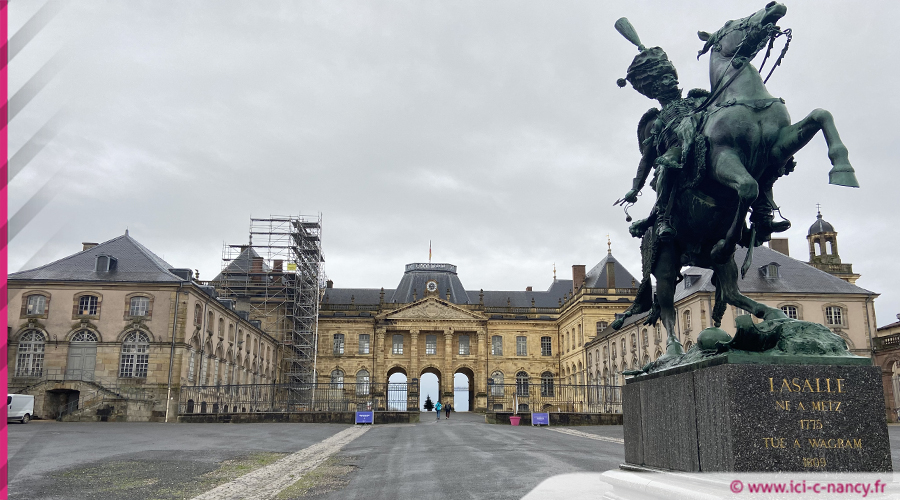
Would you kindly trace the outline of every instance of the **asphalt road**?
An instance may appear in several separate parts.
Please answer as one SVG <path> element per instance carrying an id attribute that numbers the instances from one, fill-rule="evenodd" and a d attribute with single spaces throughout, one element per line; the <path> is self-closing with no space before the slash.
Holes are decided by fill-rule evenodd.
<path id="1" fill-rule="evenodd" d="M 279 498 L 360 499 L 419 499 L 432 496 L 444 499 L 486 498 L 519 499 L 547 477 L 574 472 L 599 472 L 617 468 L 624 458 L 622 426 L 599 426 L 539 428 L 484 424 L 481 414 L 457 413 L 436 423 L 427 412 L 419 424 L 376 425 L 349 442 L 293 486 L 282 492 Z M 162 499 L 191 498 L 242 475 L 335 436 L 351 426 L 336 424 L 162 424 L 140 423 L 65 423 L 38 421 L 25 425 L 9 424 L 9 468 L 10 498 L 21 499 Z M 895 470 L 900 456 L 900 426 L 889 427 Z"/>

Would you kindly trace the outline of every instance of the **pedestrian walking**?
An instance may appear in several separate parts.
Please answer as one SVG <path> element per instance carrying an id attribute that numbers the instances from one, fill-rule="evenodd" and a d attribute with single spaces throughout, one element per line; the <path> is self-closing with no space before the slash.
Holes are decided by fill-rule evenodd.
<path id="1" fill-rule="evenodd" d="M 447 419 L 449 419 L 450 414 L 452 410 L 452 406 L 449 402 L 445 407 L 446 420 Z"/>
<path id="2" fill-rule="evenodd" d="M 442 408 L 442 405 L 440 401 L 438 401 L 435 406 L 436 414 L 436 420 L 439 421 L 440 419 L 441 412 Z"/>

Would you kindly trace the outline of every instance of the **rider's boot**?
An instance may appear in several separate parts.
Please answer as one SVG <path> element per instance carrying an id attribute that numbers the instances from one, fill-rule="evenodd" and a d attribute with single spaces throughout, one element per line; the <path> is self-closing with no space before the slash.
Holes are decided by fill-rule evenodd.
<path id="1" fill-rule="evenodd" d="M 656 230 L 657 237 L 660 242 L 668 242 L 674 240 L 677 233 L 675 229 L 671 226 L 669 217 L 664 217 L 659 220 Z"/>
<path id="2" fill-rule="evenodd" d="M 788 230 L 791 226 L 791 222 L 787 219 L 780 221 L 775 221 L 772 210 L 753 210 L 750 217 L 750 222 L 756 225 L 757 233 L 763 236 L 767 236 L 773 233 L 779 233 Z M 763 239 L 759 241 L 766 241 Z"/>

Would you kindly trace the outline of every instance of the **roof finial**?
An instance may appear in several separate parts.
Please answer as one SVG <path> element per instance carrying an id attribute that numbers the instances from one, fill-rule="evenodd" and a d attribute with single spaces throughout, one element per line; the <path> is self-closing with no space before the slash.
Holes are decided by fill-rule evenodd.
<path id="1" fill-rule="evenodd" d="M 556 271 L 555 262 L 553 265 L 553 278 L 554 282 L 555 282 L 557 278 L 556 275 Z"/>
<path id="2" fill-rule="evenodd" d="M 128 228 L 126 227 L 125 235 L 128 236 L 129 234 Z"/>
<path id="3" fill-rule="evenodd" d="M 817 208 L 817 219 L 821 219 L 822 217 L 820 207 L 821 209 L 821 205 L 818 203 L 816 204 Z"/>
<path id="4" fill-rule="evenodd" d="M 608 255 L 611 255 L 611 244 L 610 235 L 608 234 L 607 233 Z"/>

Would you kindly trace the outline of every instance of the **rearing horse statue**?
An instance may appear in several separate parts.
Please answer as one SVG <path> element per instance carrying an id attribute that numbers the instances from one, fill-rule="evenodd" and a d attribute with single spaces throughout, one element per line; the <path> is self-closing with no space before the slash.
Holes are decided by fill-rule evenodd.
<path id="1" fill-rule="evenodd" d="M 788 11 L 784 5 L 772 2 L 750 16 L 727 23 L 715 33 L 698 33 L 705 44 L 698 57 L 709 52 L 711 92 L 695 89 L 682 100 L 676 73 L 660 47 L 644 48 L 627 19 L 618 20 L 615 27 L 641 51 L 629 68 L 628 80 L 637 91 L 664 104 L 662 111 L 651 109 L 642 119 L 637 133 L 643 157 L 633 189 L 619 203 L 634 203 L 651 163 L 659 170 L 655 189 L 668 186 L 650 218 L 632 224 L 631 234 L 642 237 L 643 278 L 633 305 L 612 326 L 620 329 L 626 317 L 649 311 L 646 325 L 661 320 L 668 334 L 665 359 L 684 353 L 675 333 L 674 294 L 682 266 L 690 265 L 712 269 L 717 300 L 711 317 L 718 328 L 728 303 L 766 320 L 786 319 L 781 310 L 760 304 L 741 294 L 737 286 L 739 273 L 733 255 L 738 244 L 749 248 L 741 275 L 747 271 L 754 248 L 790 226 L 789 222 L 774 222 L 772 215 L 777 208 L 771 191 L 776 180 L 794 169 L 793 156 L 821 130 L 825 136 L 832 167 L 828 177 L 831 184 L 859 187 L 830 112 L 818 108 L 797 124 L 792 124 L 783 100 L 768 93 L 762 78 L 750 61 L 779 35 L 784 33 L 775 24 Z M 655 297 L 649 275 L 656 277 Z M 746 225 L 747 214 L 752 209 L 749 229 Z"/>
<path id="2" fill-rule="evenodd" d="M 859 186 L 849 161 L 847 149 L 841 141 L 831 114 L 818 108 L 793 126 L 783 99 L 773 97 L 767 90 L 761 76 L 749 61 L 781 30 L 774 24 L 788 12 L 783 4 L 772 2 L 747 18 L 728 22 L 719 30 L 711 34 L 703 32 L 697 34 L 706 43 L 697 56 L 710 52 L 709 68 L 711 95 L 702 109 L 706 113 L 701 132 L 708 140 L 708 161 L 712 178 L 736 193 L 739 200 L 732 222 L 725 236 L 712 250 L 712 258 L 719 263 L 731 258 L 737 243 L 741 242 L 747 212 L 752 205 L 760 223 L 765 220 L 775 208 L 771 190 L 775 179 L 793 169 L 793 155 L 802 148 L 821 130 L 828 146 L 828 156 L 833 166 L 829 176 L 829 183 L 851 187 Z"/>

